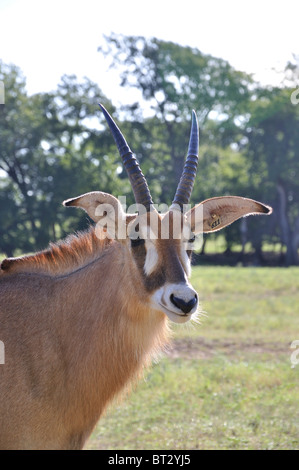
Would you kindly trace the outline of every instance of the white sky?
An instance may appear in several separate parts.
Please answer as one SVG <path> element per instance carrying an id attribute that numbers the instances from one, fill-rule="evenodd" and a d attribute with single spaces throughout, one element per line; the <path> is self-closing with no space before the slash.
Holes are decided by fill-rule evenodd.
<path id="1" fill-rule="evenodd" d="M 107 70 L 107 65 L 97 51 L 98 46 L 103 43 L 103 34 L 108 35 L 112 32 L 133 35 L 152 36 L 197 48 L 203 52 L 226 59 L 237 69 L 255 74 L 255 78 L 266 84 L 277 83 L 277 77 L 271 69 L 282 69 L 293 53 L 299 53 L 299 0 L 270 1 L 266 0 L 179 0 L 104 0 L 0 0 L 0 57 L 4 62 L 17 64 L 27 78 L 27 88 L 30 93 L 55 89 L 63 74 L 76 74 L 79 78 L 87 76 L 97 83 L 106 95 L 116 104 L 120 101 L 128 102 L 128 92 L 120 89 L 117 74 Z"/>

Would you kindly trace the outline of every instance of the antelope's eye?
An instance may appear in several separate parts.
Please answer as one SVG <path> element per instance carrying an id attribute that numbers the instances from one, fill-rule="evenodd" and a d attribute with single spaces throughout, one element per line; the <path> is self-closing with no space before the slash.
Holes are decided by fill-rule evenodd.
<path id="1" fill-rule="evenodd" d="M 131 246 L 133 247 L 137 247 L 143 245 L 145 242 L 145 240 L 138 237 L 138 238 L 135 239 L 131 239 Z"/>
<path id="2" fill-rule="evenodd" d="M 194 243 L 196 239 L 195 233 L 194 235 L 193 233 L 191 237 L 188 241 L 188 243 Z"/>

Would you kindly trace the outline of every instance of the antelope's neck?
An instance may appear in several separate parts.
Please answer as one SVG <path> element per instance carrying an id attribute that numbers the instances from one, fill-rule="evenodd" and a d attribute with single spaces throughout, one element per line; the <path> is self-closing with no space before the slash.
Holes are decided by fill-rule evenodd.
<path id="1" fill-rule="evenodd" d="M 57 280 L 57 287 L 60 291 L 59 296 L 68 311 L 62 312 L 63 320 L 60 334 L 69 338 L 67 355 L 68 367 L 72 372 L 68 377 L 69 404 L 70 412 L 75 414 L 77 426 L 83 428 L 86 420 L 92 428 L 104 409 L 114 396 L 126 388 L 127 384 L 139 376 L 145 366 L 149 364 L 153 356 L 157 355 L 168 341 L 168 328 L 165 314 L 149 309 L 149 301 L 142 289 L 142 283 L 138 277 L 138 271 L 126 248 L 120 245 L 104 253 L 101 259 L 71 275 Z"/>

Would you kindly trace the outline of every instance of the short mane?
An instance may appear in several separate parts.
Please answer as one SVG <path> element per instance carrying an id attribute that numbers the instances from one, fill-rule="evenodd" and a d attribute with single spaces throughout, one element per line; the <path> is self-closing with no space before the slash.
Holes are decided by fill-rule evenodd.
<path id="1" fill-rule="evenodd" d="M 88 264 L 98 258 L 105 248 L 111 244 L 111 240 L 107 238 L 102 239 L 98 238 L 93 227 L 85 232 L 80 232 L 69 236 L 64 240 L 57 243 L 51 243 L 48 249 L 33 254 L 15 258 L 7 258 L 2 261 L 1 266 L 1 271 L 3 274 L 18 273 L 22 273 L 41 272 L 45 274 L 60 275 L 66 274 L 74 271 Z"/>

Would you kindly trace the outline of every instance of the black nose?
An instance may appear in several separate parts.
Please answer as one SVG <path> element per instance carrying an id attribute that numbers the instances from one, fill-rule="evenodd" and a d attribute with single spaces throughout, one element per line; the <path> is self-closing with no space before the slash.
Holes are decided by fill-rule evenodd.
<path id="1" fill-rule="evenodd" d="M 180 298 L 176 297 L 172 294 L 171 293 L 170 299 L 172 303 L 186 314 L 190 312 L 197 303 L 197 295 L 194 296 L 191 300 L 187 302 L 184 300 Z"/>

